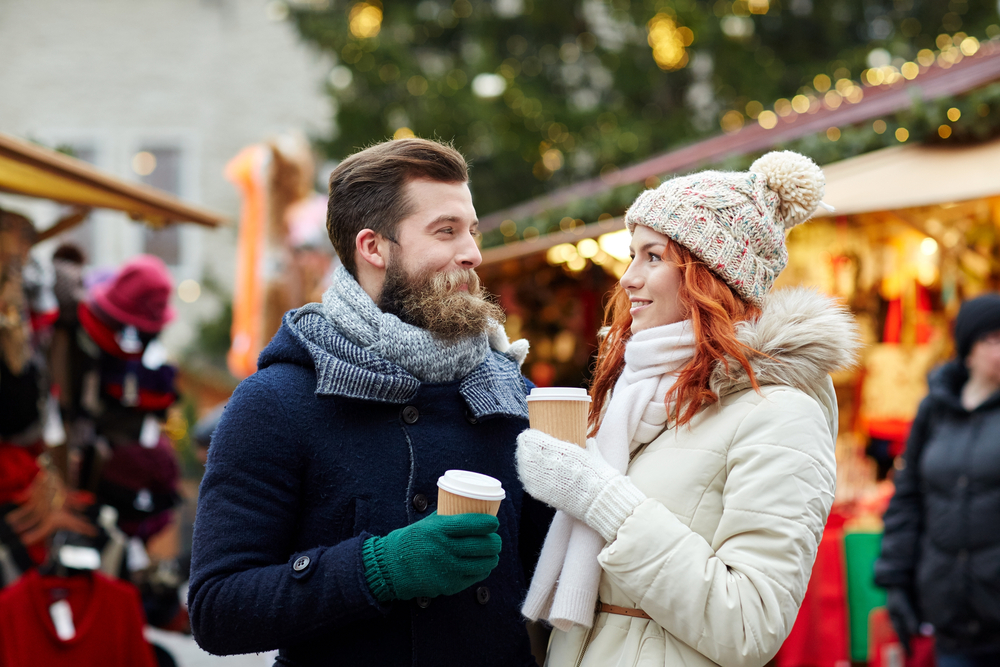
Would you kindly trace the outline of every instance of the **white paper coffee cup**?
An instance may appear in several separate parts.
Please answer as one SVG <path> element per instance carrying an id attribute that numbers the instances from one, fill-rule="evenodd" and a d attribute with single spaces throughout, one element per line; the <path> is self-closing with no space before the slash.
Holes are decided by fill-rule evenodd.
<path id="1" fill-rule="evenodd" d="M 506 497 L 500 481 L 484 474 L 462 470 L 448 470 L 439 479 L 437 485 L 439 490 L 438 495 L 437 511 L 439 515 L 452 515 L 466 513 L 482 513 L 496 516 L 501 502 Z"/>
<path id="2" fill-rule="evenodd" d="M 542 431 L 558 439 L 586 447 L 587 421 L 591 400 L 585 389 L 568 387 L 533 388 L 527 399 L 531 427 Z"/>

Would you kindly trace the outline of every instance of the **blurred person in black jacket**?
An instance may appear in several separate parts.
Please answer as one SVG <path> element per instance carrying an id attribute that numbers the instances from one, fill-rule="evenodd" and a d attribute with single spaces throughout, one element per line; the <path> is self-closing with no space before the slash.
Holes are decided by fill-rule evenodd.
<path id="1" fill-rule="evenodd" d="M 955 323 L 956 358 L 934 370 L 928 378 L 929 393 L 920 406 L 895 478 L 896 490 L 885 516 L 885 529 L 880 556 L 875 566 L 875 582 L 887 590 L 887 608 L 902 645 L 909 650 L 909 639 L 920 630 L 921 622 L 933 625 L 939 667 L 1000 666 L 1000 294 L 986 294 L 962 305 Z"/>

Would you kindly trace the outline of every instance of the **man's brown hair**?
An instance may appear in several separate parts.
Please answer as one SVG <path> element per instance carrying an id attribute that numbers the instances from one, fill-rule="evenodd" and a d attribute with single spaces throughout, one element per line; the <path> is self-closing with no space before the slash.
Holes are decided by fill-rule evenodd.
<path id="1" fill-rule="evenodd" d="M 372 146 L 348 157 L 335 168 L 330 177 L 327 223 L 328 234 L 341 261 L 356 279 L 355 244 L 358 233 L 367 228 L 395 242 L 398 223 L 410 213 L 410 204 L 404 193 L 405 183 L 414 178 L 423 178 L 446 183 L 463 183 L 468 180 L 467 165 L 462 155 L 450 146 L 424 139 L 410 138 L 389 141 Z"/>

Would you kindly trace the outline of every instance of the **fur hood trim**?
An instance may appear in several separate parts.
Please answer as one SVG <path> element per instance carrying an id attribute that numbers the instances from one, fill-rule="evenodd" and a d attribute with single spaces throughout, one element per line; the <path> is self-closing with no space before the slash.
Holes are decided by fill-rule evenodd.
<path id="1" fill-rule="evenodd" d="M 760 318 L 753 322 L 744 322 L 737 325 L 737 337 L 740 342 L 761 354 L 747 354 L 759 385 L 786 385 L 809 391 L 826 381 L 826 376 L 836 370 L 853 366 L 856 362 L 861 342 L 857 325 L 851 313 L 835 299 L 808 288 L 792 288 L 772 292 L 765 301 Z M 744 368 L 734 359 L 728 357 L 728 365 L 718 362 L 710 379 L 709 388 L 720 397 L 750 388 L 751 382 Z"/>

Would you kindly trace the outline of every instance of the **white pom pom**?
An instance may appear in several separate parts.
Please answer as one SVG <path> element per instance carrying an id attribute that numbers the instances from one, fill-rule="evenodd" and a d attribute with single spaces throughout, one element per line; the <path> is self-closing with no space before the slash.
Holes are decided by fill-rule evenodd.
<path id="1" fill-rule="evenodd" d="M 824 194 L 825 178 L 819 167 L 809 157 L 790 151 L 775 151 L 762 156 L 751 165 L 750 171 L 761 174 L 765 177 L 768 187 L 778 195 L 781 201 L 780 208 L 780 217 L 786 230 L 809 219 L 818 206 Z"/>

